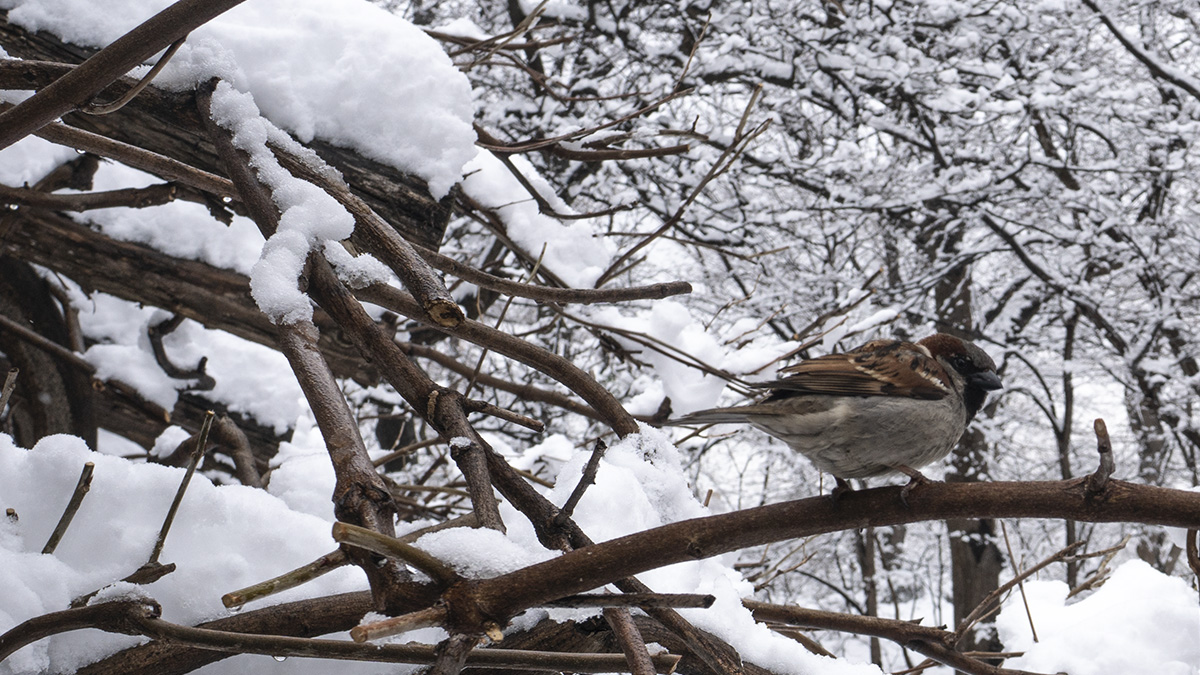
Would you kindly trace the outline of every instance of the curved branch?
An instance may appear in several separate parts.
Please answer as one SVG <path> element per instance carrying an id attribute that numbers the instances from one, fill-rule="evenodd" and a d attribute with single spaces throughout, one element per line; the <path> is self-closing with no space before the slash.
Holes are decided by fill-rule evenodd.
<path id="1" fill-rule="evenodd" d="M 1110 480 L 1102 493 L 1090 493 L 1084 479 L 1051 482 L 933 483 L 912 488 L 905 506 L 900 486 L 863 490 L 843 495 L 837 502 L 822 496 L 678 522 L 569 552 L 560 557 L 501 576 L 472 583 L 470 590 L 452 597 L 469 598 L 476 605 L 469 611 L 490 621 L 502 621 L 527 608 L 566 594 L 580 593 L 647 570 L 763 544 L 866 526 L 882 526 L 950 518 L 1060 518 L 1093 522 L 1131 522 L 1189 528 L 1200 528 L 1200 494 Z M 452 606 L 452 613 L 465 609 Z"/>

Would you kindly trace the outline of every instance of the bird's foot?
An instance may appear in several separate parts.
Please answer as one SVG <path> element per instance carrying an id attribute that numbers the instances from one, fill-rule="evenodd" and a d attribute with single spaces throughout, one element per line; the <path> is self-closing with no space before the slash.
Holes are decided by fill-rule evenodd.
<path id="1" fill-rule="evenodd" d="M 901 488 L 900 494 L 900 498 L 905 507 L 910 507 L 908 497 L 912 489 L 918 485 L 925 485 L 934 482 L 919 471 L 906 465 L 897 465 L 892 467 L 895 470 L 906 475 L 910 478 L 909 482 Z"/>
<path id="2" fill-rule="evenodd" d="M 838 477 L 834 477 L 836 482 L 834 489 L 830 492 L 830 497 L 834 504 L 836 504 L 842 495 L 853 490 L 852 486 L 845 480 Z"/>

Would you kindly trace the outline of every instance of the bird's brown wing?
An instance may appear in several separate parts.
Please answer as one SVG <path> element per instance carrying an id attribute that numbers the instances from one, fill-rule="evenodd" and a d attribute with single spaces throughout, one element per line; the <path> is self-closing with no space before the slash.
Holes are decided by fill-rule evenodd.
<path id="1" fill-rule="evenodd" d="M 895 340 L 875 340 L 847 353 L 833 354 L 803 361 L 781 370 L 788 377 L 754 386 L 773 390 L 773 397 L 785 397 L 802 393 L 869 396 L 900 396 L 924 399 L 941 399 L 952 391 L 949 378 L 942 366 L 921 345 Z"/>

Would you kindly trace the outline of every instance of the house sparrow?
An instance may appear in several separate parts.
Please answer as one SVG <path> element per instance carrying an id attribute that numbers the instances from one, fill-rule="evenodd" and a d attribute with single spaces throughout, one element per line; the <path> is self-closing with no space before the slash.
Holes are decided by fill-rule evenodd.
<path id="1" fill-rule="evenodd" d="M 754 385 L 771 391 L 760 403 L 698 411 L 669 422 L 681 425 L 725 423 L 747 423 L 781 440 L 837 479 L 839 489 L 849 488 L 844 479 L 869 477 L 900 471 L 917 481 L 925 479 L 916 470 L 949 454 L 985 400 L 988 392 L 1002 387 L 994 361 L 978 346 L 940 332 L 914 343 L 895 340 L 874 340 L 846 353 L 832 354 L 804 361 L 780 370 L 788 376 L 778 380 Z"/>

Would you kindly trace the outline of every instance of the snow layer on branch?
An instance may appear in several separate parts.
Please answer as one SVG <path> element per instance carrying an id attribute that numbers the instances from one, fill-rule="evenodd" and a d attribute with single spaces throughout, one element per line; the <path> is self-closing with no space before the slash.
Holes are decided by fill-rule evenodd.
<path id="1" fill-rule="evenodd" d="M 544 267 L 576 288 L 590 288 L 607 267 L 614 254 L 613 247 L 605 240 L 599 238 L 595 230 L 584 221 L 569 221 L 565 224 L 540 213 L 538 205 L 528 192 L 499 160 L 489 152 L 482 151 L 467 165 L 462 188 L 466 193 L 486 207 L 495 208 L 507 227 L 507 235 L 536 260 L 540 255 Z M 545 181 L 527 161 L 517 155 L 510 160 L 550 204 L 558 212 L 569 213 L 572 209 L 559 199 Z"/>
<path id="2" fill-rule="evenodd" d="M 279 352 L 218 330 L 207 329 L 188 319 L 163 339 L 164 348 L 172 362 L 183 368 L 193 368 L 203 358 L 207 358 L 206 371 L 217 383 L 205 396 L 223 403 L 229 411 L 248 415 L 282 434 L 307 412 L 307 404 L 285 358 Z M 166 375 L 156 363 L 148 337 L 148 326 L 168 319 L 170 315 L 163 311 L 145 307 L 99 292 L 86 296 L 71 284 L 72 303 L 78 308 L 81 328 L 87 337 L 97 341 L 83 356 L 99 369 L 97 374 L 101 379 L 114 378 L 133 386 L 145 397 L 169 410 L 174 407 L 179 391 L 193 385 L 195 380 L 177 380 Z"/>
<path id="3" fill-rule="evenodd" d="M 214 76 L 231 81 L 238 90 L 251 93 L 266 117 L 304 142 L 320 138 L 426 179 L 435 198 L 442 198 L 461 177 L 463 167 L 475 154 L 470 85 L 434 40 L 405 20 L 363 0 L 256 0 L 240 5 L 193 32 L 155 83 L 159 86 L 189 88 Z M 9 9 L 8 21 L 28 29 L 48 31 L 78 45 L 104 47 L 172 3 L 168 0 L 0 0 L 0 8 Z"/>
<path id="4" fill-rule="evenodd" d="M 71 599 L 102 587 L 131 573 L 146 561 L 184 470 L 138 463 L 89 451 L 82 440 L 71 436 L 48 436 L 29 451 L 16 447 L 9 436 L 0 434 L 0 492 L 4 507 L 17 510 L 19 522 L 0 521 L 0 633 L 31 617 L 66 608 Z M 189 625 L 229 614 L 220 603 L 220 594 L 255 583 L 312 561 L 335 548 L 327 521 L 287 509 L 285 503 L 261 490 L 240 486 L 217 487 L 199 475 L 191 481 L 160 559 L 177 565 L 177 571 L 139 590 L 162 603 L 164 619 Z M 65 633 L 30 644 L 0 664 L 0 674 L 72 672 L 87 663 L 141 641 L 137 638 L 90 630 Z M 40 553 L 73 490 L 84 462 L 96 464 L 91 489 L 53 556 Z M 339 593 L 366 588 L 361 572 L 346 567 L 261 605 L 295 600 L 306 595 Z M 302 668 L 293 658 L 286 667 L 266 657 L 240 657 L 210 667 L 206 672 L 321 672 Z M 382 671 L 350 668 L 353 673 Z"/>
<path id="5" fill-rule="evenodd" d="M 1045 673 L 1068 672 L 1074 675 L 1103 675 L 1109 673 L 1132 675 L 1194 675 L 1200 662 L 1200 610 L 1195 593 L 1183 579 L 1164 575 L 1141 560 L 1132 560 L 1118 567 L 1106 583 L 1086 598 L 1068 603 L 1068 587 L 1061 581 L 1026 581 L 1025 593 L 1039 640 L 1033 640 L 1026 611 L 1018 595 L 1010 597 L 997 621 L 1000 636 L 1009 651 L 1024 652 L 1023 656 L 1007 661 L 1005 667 Z"/>
<path id="6" fill-rule="evenodd" d="M 260 309 L 276 323 L 291 323 L 312 318 L 312 308 L 308 297 L 299 287 L 299 279 L 311 250 L 317 246 L 327 251 L 338 248 L 337 241 L 348 238 L 354 230 L 354 220 L 344 207 L 317 186 L 294 176 L 281 166 L 268 146 L 268 142 L 291 149 L 295 143 L 260 114 L 252 95 L 234 90 L 227 82 L 221 81 L 212 94 L 211 113 L 214 121 L 231 132 L 233 145 L 245 152 L 260 181 L 268 187 L 280 214 L 277 230 L 264 244 L 260 258 L 251 271 L 251 292 Z M 336 269 L 349 273 L 349 283 L 356 288 L 374 281 L 387 282 L 390 276 L 382 265 L 366 256 L 356 259 L 335 250 Z"/>

